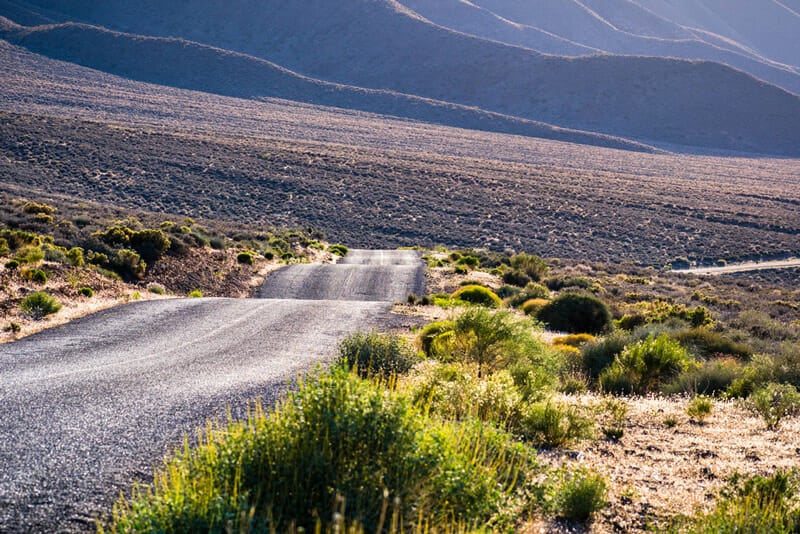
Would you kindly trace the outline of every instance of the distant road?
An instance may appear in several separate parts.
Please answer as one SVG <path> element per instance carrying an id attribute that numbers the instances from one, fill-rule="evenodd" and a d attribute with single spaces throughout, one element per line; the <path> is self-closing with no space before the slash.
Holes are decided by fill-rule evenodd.
<path id="1" fill-rule="evenodd" d="M 352 331 L 382 326 L 389 318 L 391 303 L 398 294 L 416 290 L 425 269 L 417 253 L 356 251 L 341 265 L 327 265 L 323 281 L 314 281 L 315 300 L 284 299 L 180 299 L 135 303 L 111 309 L 0 347 L 0 532 L 94 531 L 94 519 L 109 512 L 112 501 L 136 479 L 147 481 L 161 458 L 209 418 L 225 416 L 226 405 L 239 414 L 257 396 L 273 401 L 299 373 L 330 356 L 339 339 Z M 273 296 L 297 293 L 293 271 L 307 273 L 307 266 L 292 266 L 272 275 L 266 285 Z M 364 280 L 372 293 L 359 290 Z"/>
<path id="2" fill-rule="evenodd" d="M 776 260 L 760 262 L 748 262 L 732 264 L 723 266 L 705 267 L 701 267 L 685 269 L 677 269 L 673 272 L 682 273 L 704 275 L 717 275 L 722 274 L 744 272 L 764 270 L 794 268 L 800 267 L 800 259 L 796 258 L 790 258 L 785 260 Z"/>

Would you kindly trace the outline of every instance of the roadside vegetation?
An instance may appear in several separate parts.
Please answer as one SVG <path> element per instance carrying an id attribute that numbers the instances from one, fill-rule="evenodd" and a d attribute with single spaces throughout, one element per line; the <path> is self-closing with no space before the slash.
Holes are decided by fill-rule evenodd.
<path id="1" fill-rule="evenodd" d="M 177 218 L 69 201 L 33 201 L 0 194 L 0 341 L 7 341 L 83 314 L 131 300 L 172 296 L 220 296 L 239 297 L 249 295 L 272 266 L 314 259 L 320 261 L 347 253 L 347 248 L 341 245 L 328 246 L 315 231 L 266 229 L 262 231 L 211 222 L 202 224 L 189 218 Z"/>
<path id="2" fill-rule="evenodd" d="M 411 295 L 398 309 L 422 318 L 414 333 L 357 332 L 341 341 L 332 369 L 315 371 L 272 409 L 255 406 L 248 420 L 207 426 L 196 448 L 187 444 L 158 471 L 153 486 L 139 486 L 118 501 L 106 529 L 113 532 L 191 531 L 228 532 L 336 532 L 428 532 L 545 531 L 796 532 L 800 525 L 795 433 L 798 429 L 800 329 L 795 308 L 774 302 L 797 302 L 796 288 L 749 276 L 706 279 L 632 267 L 586 266 L 522 255 L 440 250 L 428 253 L 430 295 Z"/>

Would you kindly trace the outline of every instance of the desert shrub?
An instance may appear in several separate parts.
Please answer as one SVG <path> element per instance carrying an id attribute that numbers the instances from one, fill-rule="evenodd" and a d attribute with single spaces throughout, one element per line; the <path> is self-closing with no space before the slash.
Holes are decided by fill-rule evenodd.
<path id="1" fill-rule="evenodd" d="M 92 298 L 94 296 L 94 292 L 92 288 L 88 287 L 82 287 L 78 289 L 79 296 L 80 295 L 84 296 L 88 298 Z"/>
<path id="2" fill-rule="evenodd" d="M 713 400 L 707 396 L 701 395 L 697 395 L 690 400 L 687 406 L 686 411 L 687 415 L 693 420 L 699 423 L 703 423 L 706 418 L 711 415 L 713 408 Z"/>
<path id="3" fill-rule="evenodd" d="M 147 287 L 147 290 L 151 293 L 159 295 L 164 295 L 165 291 L 164 287 L 160 285 L 154 284 L 152 284 Z"/>
<path id="4" fill-rule="evenodd" d="M 14 257 L 20 264 L 36 264 L 44 259 L 44 253 L 40 246 L 28 245 L 19 249 Z"/>
<path id="5" fill-rule="evenodd" d="M 745 359 L 749 358 L 753 352 L 750 347 L 742 343 L 735 342 L 725 337 L 721 334 L 701 327 L 674 333 L 672 337 L 691 350 L 697 355 L 701 357 L 707 357 L 717 355 L 730 355 Z"/>
<path id="6" fill-rule="evenodd" d="M 799 330 L 774 319 L 764 312 L 753 310 L 747 310 L 742 312 L 732 321 L 731 326 L 735 327 L 747 332 L 752 336 L 758 339 L 780 341 L 798 339 Z"/>
<path id="7" fill-rule="evenodd" d="M 22 277 L 27 280 L 37 283 L 42 284 L 46 284 L 48 277 L 46 272 L 41 269 L 32 268 L 30 269 L 25 269 L 22 273 Z"/>
<path id="8" fill-rule="evenodd" d="M 678 375 L 675 380 L 664 387 L 664 392 L 669 394 L 682 393 L 698 393 L 706 395 L 714 395 L 726 392 L 736 380 L 743 376 L 743 369 L 739 361 L 731 357 L 717 358 L 704 362 L 701 366 L 691 367 Z"/>
<path id="9" fill-rule="evenodd" d="M 470 255 L 465 255 L 456 260 L 456 265 L 464 266 L 474 270 L 480 266 L 480 259 L 474 256 Z"/>
<path id="10" fill-rule="evenodd" d="M 100 266 L 104 266 L 109 264 L 109 260 L 108 255 L 104 253 L 91 250 L 87 250 L 85 259 L 88 263 L 92 265 Z"/>
<path id="11" fill-rule="evenodd" d="M 463 265 L 456 264 L 453 268 L 453 273 L 456 274 L 465 275 L 469 273 L 469 269 L 467 266 Z"/>
<path id="12" fill-rule="evenodd" d="M 196 289 L 189 292 L 187 296 L 190 298 L 201 298 L 203 297 L 203 293 L 200 289 Z"/>
<path id="13" fill-rule="evenodd" d="M 513 296 L 521 292 L 521 288 L 510 285 L 503 285 L 494 292 L 502 299 L 505 299 Z"/>
<path id="14" fill-rule="evenodd" d="M 37 320 L 51 314 L 57 313 L 63 306 L 52 296 L 45 292 L 34 292 L 25 297 L 20 303 L 20 309 L 27 314 Z"/>
<path id="15" fill-rule="evenodd" d="M 559 291 L 566 288 L 571 288 L 589 290 L 593 287 L 593 281 L 586 277 L 581 276 L 577 277 L 559 276 L 555 276 L 543 280 L 542 283 L 552 291 Z"/>
<path id="16" fill-rule="evenodd" d="M 4 267 L 9 270 L 14 270 L 18 268 L 19 268 L 20 264 L 19 260 L 13 259 L 11 260 L 10 260 L 4 264 Z"/>
<path id="17" fill-rule="evenodd" d="M 530 299 L 549 299 L 550 295 L 550 291 L 544 286 L 535 282 L 529 282 L 524 288 L 524 289 L 513 296 L 509 300 L 509 305 L 515 307 L 519 306 Z"/>
<path id="18" fill-rule="evenodd" d="M 38 247 L 42 245 L 43 241 L 41 237 L 34 233 L 21 230 L 14 230 L 5 228 L 0 230 L 0 237 L 6 240 L 8 247 L 12 250 L 17 250 L 25 246 L 31 246 Z"/>
<path id="19" fill-rule="evenodd" d="M 546 324 L 550 329 L 572 333 L 585 333 L 596 334 L 607 330 L 611 325 L 611 314 L 606 304 L 593 296 L 577 293 L 566 293 L 557 297 L 539 310 L 537 318 Z"/>
<path id="20" fill-rule="evenodd" d="M 435 351 L 437 339 L 441 340 L 443 335 L 451 335 L 455 327 L 454 321 L 437 321 L 428 324 L 422 328 L 417 338 L 420 348 L 427 357 L 436 357 L 437 355 Z"/>
<path id="21" fill-rule="evenodd" d="M 525 315 L 532 316 L 536 316 L 540 309 L 546 305 L 550 301 L 546 299 L 537 298 L 526 300 L 520 307 L 520 309 Z"/>
<path id="22" fill-rule="evenodd" d="M 532 282 L 531 278 L 527 274 L 520 270 L 513 269 L 503 272 L 502 279 L 504 283 L 512 286 L 523 287 Z"/>
<path id="23" fill-rule="evenodd" d="M 499 365 L 503 361 L 513 361 L 532 339 L 529 322 L 517 318 L 509 312 L 491 312 L 484 308 L 474 308 L 466 310 L 455 319 L 452 337 L 449 342 L 454 359 L 475 363 L 478 367 L 478 378 L 482 376 L 484 370 L 489 370 Z"/>
<path id="24" fill-rule="evenodd" d="M 46 204 L 33 202 L 27 202 L 22 206 L 21 211 L 28 214 L 44 214 L 51 215 L 58 210 L 54 207 Z"/>
<path id="25" fill-rule="evenodd" d="M 359 332 L 349 335 L 339 343 L 336 364 L 354 370 L 362 377 L 380 377 L 387 378 L 395 375 L 407 373 L 418 359 L 404 338 L 398 335 L 388 334 L 381 334 L 375 331 L 365 333 Z"/>
<path id="26" fill-rule="evenodd" d="M 212 249 L 217 250 L 226 250 L 226 242 L 224 237 L 216 236 L 212 236 L 209 240 L 209 245 Z"/>
<path id="27" fill-rule="evenodd" d="M 128 249 L 120 249 L 112 262 L 115 269 L 124 277 L 130 280 L 135 280 L 140 279 L 144 276 L 146 269 L 146 264 L 135 251 Z"/>
<path id="28" fill-rule="evenodd" d="M 248 252 L 241 252 L 237 254 L 237 262 L 241 264 L 254 265 L 254 257 L 252 253 Z"/>
<path id="29" fill-rule="evenodd" d="M 608 483 L 605 477 L 593 470 L 580 467 L 570 471 L 561 470 L 558 476 L 558 481 L 555 486 L 552 500 L 555 513 L 560 517 L 570 522 L 584 523 L 588 521 L 598 512 L 608 505 Z"/>
<path id="30" fill-rule="evenodd" d="M 146 229 L 134 232 L 130 236 L 130 245 L 141 257 L 144 262 L 149 263 L 155 262 L 163 256 L 171 247 L 171 241 L 160 229 Z"/>
<path id="31" fill-rule="evenodd" d="M 41 247 L 44 254 L 44 260 L 54 262 L 65 264 L 70 264 L 69 260 L 67 256 L 67 249 L 63 247 L 60 247 L 48 244 L 46 244 Z"/>
<path id="32" fill-rule="evenodd" d="M 344 245 L 340 244 L 331 244 L 328 249 L 331 253 L 337 256 L 345 256 L 349 252 L 349 248 Z M 287 247 L 284 247 L 284 251 Z"/>
<path id="33" fill-rule="evenodd" d="M 524 272 L 531 280 L 539 282 L 549 271 L 549 267 L 543 259 L 535 255 L 524 253 L 514 255 L 510 259 L 510 265 L 516 270 Z"/>
<path id="34" fill-rule="evenodd" d="M 691 367 L 693 361 L 686 350 L 678 343 L 672 340 L 666 334 L 656 337 L 652 336 L 631 346 L 626 347 L 606 370 L 602 372 L 599 378 L 602 389 L 609 392 L 624 394 L 642 394 L 655 391 L 664 383 Z"/>
<path id="35" fill-rule="evenodd" d="M 67 259 L 70 264 L 75 267 L 82 267 L 85 265 L 84 252 L 82 248 L 78 247 L 73 247 L 67 251 Z"/>
<path id="36" fill-rule="evenodd" d="M 516 386 L 525 401 L 539 401 L 551 395 L 554 389 L 558 386 L 565 367 L 565 357 L 559 351 L 537 339 L 531 338 L 518 349 L 522 353 L 511 360 L 507 368 L 514 380 Z"/>
<path id="37" fill-rule="evenodd" d="M 634 318 L 638 315 L 642 316 L 645 323 L 661 323 L 669 321 L 671 319 L 678 319 L 687 323 L 696 328 L 713 326 L 714 322 L 712 314 L 703 306 L 699 306 L 692 308 L 686 306 L 682 304 L 675 304 L 659 299 L 650 301 L 638 302 L 634 307 L 638 310 L 630 317 Z"/>
<path id="38" fill-rule="evenodd" d="M 621 332 L 615 332 L 602 339 L 588 343 L 581 348 L 583 366 L 584 370 L 588 372 L 593 379 L 599 377 L 603 370 L 610 366 L 625 347 L 629 340 L 628 336 Z"/>
<path id="39" fill-rule="evenodd" d="M 468 285 L 460 288 L 452 294 L 452 298 L 475 304 L 492 308 L 496 308 L 502 305 L 501 299 L 490 289 L 486 287 L 478 285 Z"/>
<path id="40" fill-rule="evenodd" d="M 5 238 L 0 238 L 0 257 L 8 256 L 11 253 L 10 248 L 8 242 Z"/>
<path id="41" fill-rule="evenodd" d="M 402 386 L 404 390 L 408 391 L 415 405 L 422 406 L 431 413 L 450 420 L 459 420 L 474 418 L 493 423 L 502 428 L 511 429 L 517 426 L 522 405 L 522 398 L 510 374 L 505 371 L 499 371 L 484 379 L 478 379 L 469 367 L 459 363 L 445 363 L 429 360 L 417 366 L 407 378 Z"/>
<path id="42" fill-rule="evenodd" d="M 579 407 L 549 399 L 547 400 L 533 403 L 526 407 L 522 414 L 519 431 L 523 438 L 533 446 L 548 449 L 562 447 L 576 440 L 590 437 L 593 427 L 593 421 L 583 413 Z"/>
<path id="43" fill-rule="evenodd" d="M 5 332 L 9 332 L 15 334 L 21 332 L 22 328 L 18 323 L 12 321 L 3 329 Z"/>
<path id="44" fill-rule="evenodd" d="M 218 431 L 210 427 L 201 438 L 199 447 L 178 452 L 155 477 L 152 489 L 135 488 L 130 501 L 121 499 L 115 507 L 113 531 L 208 532 L 286 532 L 301 528 L 311 532 L 321 519 L 340 513 L 344 521 L 382 530 L 390 528 L 386 505 L 395 502 L 395 524 L 416 525 L 419 520 L 432 527 L 456 521 L 466 524 L 482 524 L 494 530 L 491 521 L 498 511 L 509 505 L 535 469 L 535 455 L 502 432 L 478 422 L 444 423 L 427 417 L 400 392 L 387 392 L 380 386 L 340 371 L 308 379 L 270 414 L 257 409 L 245 422 L 233 423 Z"/>
<path id="45" fill-rule="evenodd" d="M 782 419 L 788 416 L 797 414 L 800 410 L 800 394 L 793 385 L 771 383 L 753 392 L 745 404 L 752 413 L 762 417 L 768 430 L 774 430 L 778 428 Z"/>
<path id="46" fill-rule="evenodd" d="M 592 343 L 596 341 L 595 337 L 589 334 L 582 333 L 580 334 L 573 334 L 557 337 L 552 340 L 553 344 L 557 344 L 568 345 L 574 347 L 579 348 L 588 343 Z"/>
<path id="47" fill-rule="evenodd" d="M 746 479 L 739 475 L 734 475 L 726 488 L 723 489 L 715 507 L 711 512 L 702 515 L 674 530 L 699 534 L 737 533 L 756 533 L 791 534 L 800 531 L 800 514 L 797 507 L 797 487 L 796 474 L 782 471 L 778 471 L 771 476 L 766 477 L 759 475 Z"/>
<path id="48" fill-rule="evenodd" d="M 596 418 L 603 434 L 608 440 L 617 441 L 623 437 L 629 406 L 624 400 L 613 397 L 606 397 L 595 409 Z"/>
<path id="49" fill-rule="evenodd" d="M 131 241 L 131 237 L 136 231 L 126 226 L 118 225 L 107 228 L 106 230 L 94 232 L 91 236 L 109 245 L 126 247 L 130 245 Z"/>

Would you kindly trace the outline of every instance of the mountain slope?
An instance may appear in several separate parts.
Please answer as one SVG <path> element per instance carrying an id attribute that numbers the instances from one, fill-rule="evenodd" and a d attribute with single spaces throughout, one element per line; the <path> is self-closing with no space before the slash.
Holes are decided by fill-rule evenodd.
<path id="1" fill-rule="evenodd" d="M 675 59 L 608 56 L 569 59 L 538 54 L 532 51 L 458 33 L 433 24 L 394 0 L 299 0 L 288 4 L 274 0 L 232 0 L 223 6 L 211 0 L 161 3 L 154 0 L 106 2 L 95 0 L 36 0 L 36 4 L 73 18 L 145 35 L 171 35 L 259 57 L 305 75 L 342 84 L 393 91 L 558 125 L 658 143 L 787 155 L 800 154 L 800 98 L 733 69 L 713 63 L 679 61 Z M 238 61 L 239 55 L 219 57 L 213 61 Z M 60 44 L 53 39 L 53 47 L 40 51 L 56 54 Z M 167 75 L 173 68 L 162 61 L 162 69 Z M 208 65 L 193 62 L 203 72 Z"/>
<path id="2" fill-rule="evenodd" d="M 547 53 L 572 56 L 602 53 L 709 60 L 732 66 L 800 95 L 800 68 L 772 61 L 746 47 L 730 42 L 722 44 L 711 37 L 701 38 L 699 33 L 661 18 L 641 7 L 624 0 L 584 0 L 581 4 L 559 0 L 546 4 L 538 3 L 535 10 L 530 4 L 505 0 L 478 0 L 468 3 L 457 0 L 441 0 L 434 3 L 424 0 L 401 0 L 403 4 L 437 24 L 469 34 Z"/>
<path id="3" fill-rule="evenodd" d="M 353 109 L 433 122 L 451 126 L 561 140 L 586 144 L 632 150 L 652 151 L 652 147 L 609 136 L 558 128 L 545 124 L 470 108 L 387 91 L 369 90 L 323 82 L 298 75 L 266 61 L 177 39 L 145 38 L 73 23 L 46 26 L 28 29 L 13 25 L 0 17 L 0 37 L 45 55 L 137 80 L 237 97 L 272 97 L 323 105 Z M 0 53 L 13 53 L 1 47 Z"/>

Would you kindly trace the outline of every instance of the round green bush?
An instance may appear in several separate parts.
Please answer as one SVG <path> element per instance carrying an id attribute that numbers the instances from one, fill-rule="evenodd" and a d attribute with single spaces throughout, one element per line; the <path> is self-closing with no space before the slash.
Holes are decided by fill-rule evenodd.
<path id="1" fill-rule="evenodd" d="M 81 287 L 78 291 L 79 294 L 86 297 L 91 298 L 94 296 L 94 292 L 92 288 L 88 287 Z"/>
<path id="2" fill-rule="evenodd" d="M 45 292 L 35 292 L 30 294 L 21 301 L 20 305 L 20 309 L 24 312 L 30 315 L 37 320 L 48 315 L 58 312 L 63 306 L 53 297 Z"/>
<path id="3" fill-rule="evenodd" d="M 530 277 L 522 271 L 514 269 L 514 270 L 507 271 L 503 274 L 502 279 L 504 283 L 510 285 L 520 287 L 524 287 L 532 281 Z"/>
<path id="4" fill-rule="evenodd" d="M 546 324 L 552 330 L 562 331 L 570 333 L 582 333 L 599 334 L 609 329 L 612 323 L 612 317 L 607 305 L 596 297 L 579 293 L 567 293 L 557 297 L 541 308 L 537 314 L 537 318 Z"/>
<path id="5" fill-rule="evenodd" d="M 345 256 L 349 251 L 348 247 L 344 245 L 340 244 L 334 244 L 329 246 L 329 251 L 333 254 L 339 256 Z"/>
<path id="6" fill-rule="evenodd" d="M 10 270 L 14 270 L 18 268 L 20 265 L 19 261 L 13 259 L 5 263 L 5 268 Z"/>
<path id="7" fill-rule="evenodd" d="M 47 273 L 40 269 L 28 269 L 23 272 L 23 277 L 28 280 L 40 284 L 46 284 L 48 279 Z"/>
<path id="8" fill-rule="evenodd" d="M 248 252 L 241 252 L 237 254 L 237 262 L 241 264 L 254 265 L 254 258 L 252 253 Z"/>
<path id="9" fill-rule="evenodd" d="M 477 285 L 468 285 L 462 287 L 452 294 L 452 298 L 461 300 L 467 302 L 492 308 L 497 308 L 502 304 L 502 300 L 490 289 L 486 287 Z"/>
<path id="10" fill-rule="evenodd" d="M 667 334 L 663 334 L 657 337 L 651 336 L 646 339 L 635 344 L 627 347 L 621 352 L 612 365 L 603 371 L 599 377 L 600 383 L 604 391 L 623 394 L 643 394 L 656 391 L 664 384 L 682 373 L 691 369 L 694 364 L 692 359 L 687 350 Z"/>

